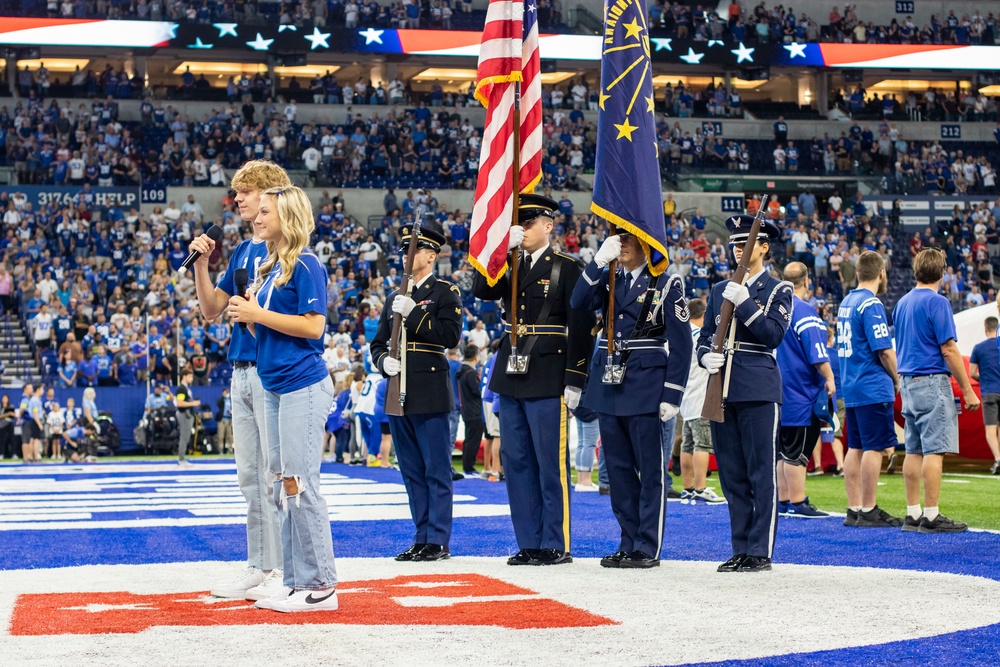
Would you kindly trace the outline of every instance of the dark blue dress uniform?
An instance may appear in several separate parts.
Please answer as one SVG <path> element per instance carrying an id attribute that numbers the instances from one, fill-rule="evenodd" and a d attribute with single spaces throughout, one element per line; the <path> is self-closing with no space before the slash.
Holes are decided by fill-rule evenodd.
<path id="1" fill-rule="evenodd" d="M 509 564 L 543 564 L 554 561 L 565 562 L 570 548 L 570 476 L 567 417 L 563 396 L 566 385 L 582 389 L 586 383 L 588 362 L 592 349 L 593 311 L 570 309 L 570 297 L 583 268 L 579 260 L 547 248 L 527 272 L 519 271 L 518 312 L 512 312 L 509 271 L 491 288 L 483 275 L 476 274 L 472 291 L 481 300 L 503 300 L 508 334 L 512 324 L 519 327 L 519 355 L 532 342 L 526 374 L 508 374 L 506 370 L 511 351 L 510 335 L 502 337 L 489 388 L 500 396 L 501 457 L 506 477 L 513 526 L 520 551 Z M 542 215 L 552 218 L 559 206 L 552 200 L 534 195 L 522 195 L 518 218 L 522 224 Z M 551 301 L 545 321 L 539 321 L 547 302 Z M 558 281 L 553 281 L 554 266 L 558 264 Z"/>
<path id="2" fill-rule="evenodd" d="M 692 340 L 682 278 L 678 276 L 653 276 L 647 264 L 631 285 L 626 286 L 632 274 L 619 271 L 615 286 L 613 363 L 625 365 L 621 384 L 606 384 L 601 380 L 608 360 L 607 342 L 604 336 L 599 339 L 582 405 L 598 413 L 600 430 L 609 477 L 612 510 L 621 528 L 620 546 L 616 554 L 602 560 L 602 566 L 617 567 L 626 559 L 650 567 L 660 559 L 666 504 L 663 449 L 660 442 L 659 405 L 664 402 L 679 407 L 690 367 Z M 571 307 L 607 311 L 609 291 L 609 270 L 591 261 L 573 292 Z"/>
<path id="3" fill-rule="evenodd" d="M 790 283 L 776 279 L 765 270 L 756 276 L 748 276 L 747 288 L 750 297 L 735 309 L 735 349 L 726 353 L 732 355 L 724 423 L 710 423 L 722 489 L 729 503 L 733 554 L 771 559 L 776 531 L 776 483 L 777 439 L 782 399 L 782 382 L 774 352 L 782 342 L 791 318 L 793 289 Z M 697 344 L 699 362 L 710 351 L 718 322 L 727 280 L 716 284 L 709 296 L 706 315 Z M 739 215 L 727 219 L 731 243 L 744 243 L 753 220 L 751 216 Z M 781 230 L 770 222 L 761 224 L 760 234 L 766 236 L 773 246 L 781 237 Z M 727 364 L 719 370 L 724 383 Z"/>
<path id="4" fill-rule="evenodd" d="M 406 393 L 403 416 L 388 416 L 389 424 L 409 500 L 411 515 L 416 528 L 411 557 L 427 545 L 449 546 L 452 527 L 453 490 L 451 456 L 454 445 L 450 440 L 449 413 L 455 408 L 446 351 L 458 345 L 462 328 L 461 299 L 459 289 L 449 282 L 436 279 L 432 273 L 414 288 L 410 296 L 417 304 L 404 320 L 406 350 L 405 366 Z M 388 356 L 392 326 L 391 304 L 398 294 L 398 289 L 388 296 L 371 349 L 373 363 L 385 375 L 384 362 Z M 443 235 L 421 227 L 418 246 L 438 250 L 445 240 Z M 409 239 L 409 227 L 401 229 L 404 247 Z"/>

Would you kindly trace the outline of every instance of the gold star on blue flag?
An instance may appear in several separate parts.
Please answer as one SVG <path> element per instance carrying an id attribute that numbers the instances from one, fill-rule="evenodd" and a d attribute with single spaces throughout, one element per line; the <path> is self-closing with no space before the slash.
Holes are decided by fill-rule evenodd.
<path id="1" fill-rule="evenodd" d="M 594 191 L 591 210 L 616 226 L 635 235 L 641 241 L 654 276 L 662 273 L 668 266 L 660 173 L 657 151 L 649 36 L 647 20 L 646 0 L 606 0 L 605 27 L 602 49 L 601 81 Z"/>

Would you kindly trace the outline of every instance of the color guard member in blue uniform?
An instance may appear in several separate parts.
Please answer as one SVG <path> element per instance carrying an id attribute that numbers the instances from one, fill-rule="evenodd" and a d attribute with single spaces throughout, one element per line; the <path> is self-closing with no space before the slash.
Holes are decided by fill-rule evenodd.
<path id="1" fill-rule="evenodd" d="M 512 310 L 509 271 L 492 287 L 480 273 L 474 277 L 473 293 L 483 300 L 503 300 L 507 332 L 512 325 L 518 327 L 518 354 L 529 358 L 525 373 L 508 373 L 511 345 L 509 335 L 502 337 L 489 387 L 500 396 L 501 455 L 507 483 L 513 523 L 519 551 L 507 561 L 509 565 L 551 565 L 571 562 L 569 489 L 570 485 L 567 409 L 576 409 L 587 379 L 588 362 L 593 349 L 593 311 L 570 308 L 570 296 L 582 270 L 577 259 L 553 250 L 549 241 L 558 204 L 554 201 L 537 195 L 521 195 L 518 214 L 519 226 L 510 227 L 509 249 L 521 248 L 517 311 Z"/>
<path id="2" fill-rule="evenodd" d="M 417 249 L 411 269 L 413 288 L 410 296 L 392 291 L 381 314 L 376 335 L 370 346 L 373 363 L 385 377 L 401 374 L 401 396 L 405 391 L 404 416 L 388 416 L 389 426 L 395 444 L 397 459 L 404 479 L 415 529 L 414 544 L 395 558 L 400 561 L 431 561 L 449 558 L 452 525 L 453 491 L 451 456 L 454 444 L 450 436 L 449 414 L 455 407 L 446 351 L 458 345 L 462 326 L 462 304 L 459 290 L 455 285 L 435 277 L 433 269 L 445 237 L 437 232 L 422 226 L 418 232 Z M 389 355 L 392 317 L 396 313 L 402 314 L 405 345 L 405 369 L 399 359 Z M 412 232 L 412 225 L 401 227 L 402 247 L 407 248 Z"/>
<path id="3" fill-rule="evenodd" d="M 570 303 L 572 309 L 603 310 L 614 322 L 614 351 L 609 360 L 606 337 L 600 339 L 591 365 L 583 405 L 598 413 L 601 437 L 609 475 L 612 510 L 622 530 L 618 551 L 600 560 L 603 567 L 644 568 L 659 566 L 666 504 L 663 449 L 660 445 L 660 424 L 677 416 L 690 367 L 692 345 L 683 281 L 679 275 L 651 275 L 640 241 L 630 233 L 621 232 L 606 239 L 576 285 Z M 621 268 L 615 284 L 614 313 L 608 313 L 610 262 L 618 258 Z"/>
<path id="4" fill-rule="evenodd" d="M 699 361 L 710 373 L 729 373 L 724 422 L 710 424 L 723 493 L 729 501 L 733 557 L 718 567 L 719 572 L 770 570 L 776 527 L 776 484 L 777 434 L 783 397 L 781 375 L 773 354 L 781 343 L 792 316 L 792 286 L 771 276 L 763 267 L 772 243 L 781 242 L 781 229 L 765 220 L 750 255 L 748 278 L 744 286 L 730 280 L 717 283 L 709 296 L 707 313 L 697 346 Z M 735 304 L 733 324 L 736 328 L 734 349 L 725 353 L 712 353 L 711 348 L 724 298 Z M 747 215 L 737 215 L 726 220 L 736 261 L 740 260 L 754 218 Z M 727 354 L 733 355 L 729 365 Z"/>
<path id="5" fill-rule="evenodd" d="M 826 349 L 827 327 L 814 308 L 804 300 L 809 291 L 808 267 L 800 262 L 791 262 L 784 268 L 784 278 L 793 285 L 793 305 L 791 322 L 777 351 L 776 357 L 782 378 L 783 402 L 781 411 L 780 452 L 777 468 L 779 514 L 803 518 L 828 518 L 828 514 L 813 507 L 805 493 L 806 469 L 820 435 L 822 423 L 814 413 L 814 405 L 819 401 L 826 401 L 835 396 L 835 380 Z"/>

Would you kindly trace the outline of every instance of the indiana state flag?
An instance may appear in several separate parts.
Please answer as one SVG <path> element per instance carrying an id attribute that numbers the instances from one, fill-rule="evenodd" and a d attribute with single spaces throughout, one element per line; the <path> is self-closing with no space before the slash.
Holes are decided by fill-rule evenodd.
<path id="1" fill-rule="evenodd" d="M 660 174 L 657 152 L 649 38 L 645 0 L 606 0 L 604 39 L 602 43 L 602 61 L 595 177 L 592 211 L 618 227 L 635 235 L 642 243 L 651 271 L 657 276 L 668 266 Z"/>

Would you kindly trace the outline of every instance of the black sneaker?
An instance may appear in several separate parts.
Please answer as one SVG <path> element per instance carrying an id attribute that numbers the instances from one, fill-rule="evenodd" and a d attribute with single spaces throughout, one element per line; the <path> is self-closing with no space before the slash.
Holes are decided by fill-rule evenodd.
<path id="1" fill-rule="evenodd" d="M 873 509 L 867 512 L 858 512 L 856 527 L 877 528 L 900 528 L 903 524 L 903 520 L 887 513 L 876 505 Z"/>
<path id="2" fill-rule="evenodd" d="M 672 487 L 667 490 L 667 499 L 681 499 L 681 493 L 675 490 Z"/>
<path id="3" fill-rule="evenodd" d="M 901 527 L 902 531 L 909 532 L 918 532 L 919 527 L 922 519 L 922 516 L 916 519 L 912 518 L 908 514 L 904 519 Z"/>
<path id="4" fill-rule="evenodd" d="M 952 533 L 963 532 L 968 529 L 968 524 L 954 521 L 946 517 L 942 514 L 938 514 L 934 520 L 930 521 L 925 517 L 922 518 L 918 527 L 918 532 L 923 533 Z"/>
<path id="5" fill-rule="evenodd" d="M 857 523 L 859 512 L 851 509 L 847 509 L 846 516 L 844 520 L 843 525 L 849 527 L 855 527 Z"/>

